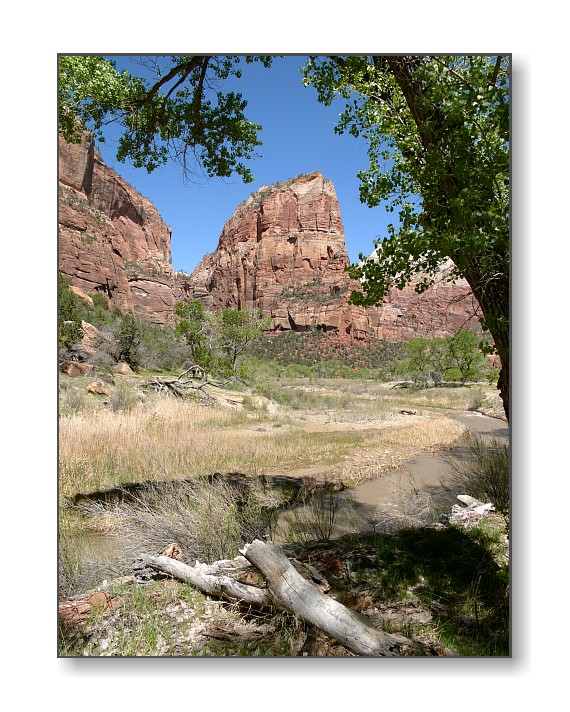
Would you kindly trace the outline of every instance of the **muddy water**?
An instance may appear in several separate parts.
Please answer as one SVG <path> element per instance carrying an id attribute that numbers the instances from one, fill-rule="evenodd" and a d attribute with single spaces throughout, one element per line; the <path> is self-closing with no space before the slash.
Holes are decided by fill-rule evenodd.
<path id="1" fill-rule="evenodd" d="M 407 463 L 403 468 L 386 473 L 380 478 L 368 481 L 337 494 L 338 504 L 331 536 L 336 537 L 356 530 L 367 529 L 394 524 L 404 515 L 417 510 L 418 502 L 440 511 L 456 502 L 454 494 L 448 492 L 444 486 L 451 473 L 445 458 L 451 455 L 459 458 L 466 455 L 466 447 L 456 447 L 451 452 L 429 455 L 423 455 Z M 449 412 L 451 416 L 469 428 L 470 432 L 485 438 L 498 438 L 508 443 L 509 433 L 508 424 L 504 421 L 472 412 Z M 311 507 L 310 502 L 283 515 L 285 521 L 297 515 L 306 516 L 307 509 Z M 328 503 L 327 496 L 318 500 L 322 506 L 319 517 L 326 520 Z M 314 507 L 318 498 L 312 498 Z M 282 538 L 277 532 L 276 539 Z"/>

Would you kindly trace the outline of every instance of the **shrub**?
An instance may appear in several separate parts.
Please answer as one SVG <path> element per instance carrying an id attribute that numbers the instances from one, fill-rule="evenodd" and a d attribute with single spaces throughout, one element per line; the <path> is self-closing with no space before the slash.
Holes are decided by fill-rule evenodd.
<path id="1" fill-rule="evenodd" d="M 182 370 L 184 363 L 190 359 L 192 365 L 197 362 L 191 356 L 191 350 L 188 344 L 182 342 L 171 325 L 160 325 L 140 324 L 141 342 L 138 348 L 141 366 L 148 369 L 158 371 L 169 371 Z"/>
<path id="2" fill-rule="evenodd" d="M 63 381 L 60 387 L 59 409 L 60 415 L 69 415 L 81 412 L 87 408 L 87 397 L 85 391 L 66 384 Z"/>
<path id="3" fill-rule="evenodd" d="M 82 300 L 69 290 L 70 283 L 70 279 L 58 272 L 58 347 L 61 349 L 70 349 L 83 337 L 83 330 L 81 324 L 81 317 L 79 304 Z"/>
<path id="4" fill-rule="evenodd" d="M 133 386 L 131 386 L 128 382 L 120 381 L 111 395 L 109 399 L 109 403 L 113 411 L 130 411 L 136 404 L 139 400 L 139 395 Z"/>
<path id="5" fill-rule="evenodd" d="M 119 512 L 118 534 L 125 543 L 126 551 L 134 556 L 146 551 L 155 553 L 174 541 L 179 544 L 186 560 L 214 561 L 220 559 L 235 557 L 239 548 L 246 542 L 266 534 L 271 524 L 273 511 L 282 504 L 283 496 L 256 480 L 240 486 L 221 480 L 211 482 L 206 479 L 191 481 L 164 483 L 159 486 L 147 485 L 134 502 L 123 505 Z"/>
<path id="6" fill-rule="evenodd" d="M 141 342 L 141 331 L 132 314 L 128 313 L 122 316 L 120 326 L 116 335 L 117 349 L 117 360 L 126 362 L 133 370 L 137 370 L 140 365 L 140 356 L 138 348 Z"/>
<path id="7" fill-rule="evenodd" d="M 509 510 L 510 492 L 510 459 L 509 444 L 499 439 L 484 440 L 479 436 L 471 436 L 465 457 L 453 456 L 448 456 L 446 460 L 452 470 L 452 477 L 447 487 L 453 490 L 455 494 L 468 494 L 484 502 L 492 502 L 498 511 L 505 512 Z"/>
<path id="8" fill-rule="evenodd" d="M 287 331 L 258 337 L 248 347 L 247 353 L 259 366 L 263 362 L 271 362 L 273 374 L 276 366 L 286 367 L 282 371 L 291 377 L 301 376 L 308 377 L 373 378 L 390 378 L 394 373 L 396 358 L 400 351 L 401 345 L 373 339 L 362 345 L 352 342 L 344 342 L 334 335 L 318 329 L 311 329 L 306 332 Z"/>
<path id="9" fill-rule="evenodd" d="M 324 494 L 314 495 L 307 503 L 287 513 L 284 518 L 285 530 L 284 534 L 289 541 L 294 542 L 298 541 L 305 542 L 315 540 L 330 540 L 340 508 L 345 507 L 347 503 L 341 501 L 337 494 L 331 492 Z"/>

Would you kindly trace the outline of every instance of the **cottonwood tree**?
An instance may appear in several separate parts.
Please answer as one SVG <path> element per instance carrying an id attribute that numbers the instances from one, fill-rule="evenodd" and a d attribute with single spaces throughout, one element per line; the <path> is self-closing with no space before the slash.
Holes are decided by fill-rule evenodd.
<path id="1" fill-rule="evenodd" d="M 259 309 L 243 309 L 223 308 L 216 315 L 217 332 L 216 337 L 216 346 L 219 353 L 217 361 L 217 368 L 221 373 L 229 375 L 237 372 L 240 358 L 244 353 L 249 344 L 271 326 L 272 321 L 271 317 L 263 317 Z"/>
<path id="2" fill-rule="evenodd" d="M 485 357 L 479 348 L 480 340 L 476 333 L 466 330 L 461 330 L 454 336 L 446 340 L 448 352 L 448 369 L 457 372 L 460 381 L 463 385 L 469 380 L 476 380 L 486 375 L 490 369 L 490 364 L 486 361 Z"/>
<path id="3" fill-rule="evenodd" d="M 205 371 L 209 370 L 212 365 L 213 354 L 214 322 L 213 316 L 208 314 L 199 300 L 194 300 L 188 303 L 179 302 L 175 303 L 175 313 L 180 319 L 176 325 L 175 331 L 186 343 L 190 348 L 194 364 L 201 366 Z"/>
<path id="4" fill-rule="evenodd" d="M 397 366 L 396 371 L 405 377 L 411 378 L 415 384 L 426 386 L 431 379 L 437 387 L 444 381 L 459 380 L 463 386 L 468 381 L 477 381 L 489 376 L 491 369 L 490 364 L 481 350 L 481 341 L 480 334 L 467 330 L 461 330 L 452 337 L 431 339 L 423 338 L 413 339 L 406 343 L 401 352 L 402 357 Z"/>
<path id="5" fill-rule="evenodd" d="M 117 159 L 123 162 L 127 159 L 150 172 L 170 160 L 180 165 L 186 178 L 203 172 L 209 177 L 229 177 L 235 172 L 247 183 L 254 178 L 242 161 L 255 157 L 255 148 L 261 145 L 257 132 L 262 128 L 248 120 L 244 113 L 247 102 L 240 93 L 223 89 L 225 79 L 241 76 L 240 63 L 261 62 L 266 68 L 272 64 L 272 56 L 225 56 L 181 55 L 141 57 L 139 75 L 117 70 L 115 62 L 99 56 L 60 55 L 59 59 L 59 128 L 67 142 L 78 142 L 85 127 L 103 142 L 108 123 L 117 123 L 122 131 L 118 143 Z"/>
<path id="6" fill-rule="evenodd" d="M 402 350 L 402 359 L 398 364 L 396 368 L 397 373 L 411 378 L 416 385 L 422 384 L 426 386 L 428 382 L 433 368 L 433 364 L 431 356 L 431 343 L 429 339 L 425 338 L 417 338 L 406 343 Z"/>
<path id="7" fill-rule="evenodd" d="M 224 308 L 213 314 L 206 312 L 201 302 L 196 300 L 186 304 L 179 301 L 175 306 L 175 312 L 181 318 L 175 328 L 176 332 L 190 346 L 195 363 L 222 376 L 232 376 L 238 373 L 241 358 L 250 343 L 271 326 L 272 321 L 270 317 L 263 317 L 259 309 L 244 309 Z"/>
<path id="8" fill-rule="evenodd" d="M 399 224 L 389 226 L 387 235 L 375 242 L 376 250 L 373 260 L 360 256 L 362 262 L 351 267 L 351 276 L 363 280 L 363 293 L 353 293 L 353 302 L 362 305 L 378 305 L 392 287 L 402 288 L 417 278 L 416 290 L 421 293 L 431 285 L 440 267 L 450 259 L 455 266 L 449 279 L 465 278 L 482 310 L 482 327 L 490 332 L 502 366 L 498 384 L 507 417 L 509 413 L 509 135 L 510 56 L 394 56 L 311 57 L 304 69 L 305 83 L 316 88 L 319 101 L 327 105 L 340 96 L 347 102 L 335 131 L 363 138 L 368 142 L 369 167 L 359 173 L 361 201 L 372 207 L 386 201 L 387 209 L 398 213 Z"/>

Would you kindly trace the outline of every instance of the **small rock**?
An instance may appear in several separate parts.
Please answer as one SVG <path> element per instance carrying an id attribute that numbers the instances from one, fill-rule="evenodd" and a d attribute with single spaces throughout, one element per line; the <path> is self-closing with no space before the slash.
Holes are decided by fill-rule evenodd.
<path id="1" fill-rule="evenodd" d="M 93 382 L 87 386 L 86 390 L 91 393 L 101 395 L 111 395 L 112 391 L 102 380 L 98 380 Z"/>
<path id="2" fill-rule="evenodd" d="M 115 365 L 114 370 L 116 372 L 122 375 L 131 375 L 134 373 L 133 372 L 129 365 L 125 362 L 120 362 Z"/>

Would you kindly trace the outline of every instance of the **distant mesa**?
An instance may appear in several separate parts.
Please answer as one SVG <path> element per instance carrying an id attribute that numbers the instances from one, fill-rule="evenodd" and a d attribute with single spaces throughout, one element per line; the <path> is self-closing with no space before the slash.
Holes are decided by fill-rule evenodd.
<path id="1" fill-rule="evenodd" d="M 467 325 L 477 326 L 474 300 L 465 281 L 453 285 L 443 280 L 420 296 L 410 287 L 400 292 L 394 289 L 382 307 L 366 309 L 349 305 L 350 292 L 361 285 L 350 279 L 344 269 L 349 263 L 342 220 L 334 185 L 317 171 L 261 188 L 238 206 L 224 227 L 215 252 L 204 257 L 190 276 L 175 272 L 171 263 L 171 232 L 154 206 L 104 163 L 87 133 L 80 144 L 59 143 L 59 268 L 79 290 L 87 294 L 102 292 L 121 310 L 131 310 L 142 319 L 156 324 L 174 320 L 174 303 L 199 299 L 208 309 L 256 307 L 273 318 L 276 330 L 304 331 L 315 328 L 347 340 L 373 337 L 400 342 L 419 336 L 447 336 Z"/>

